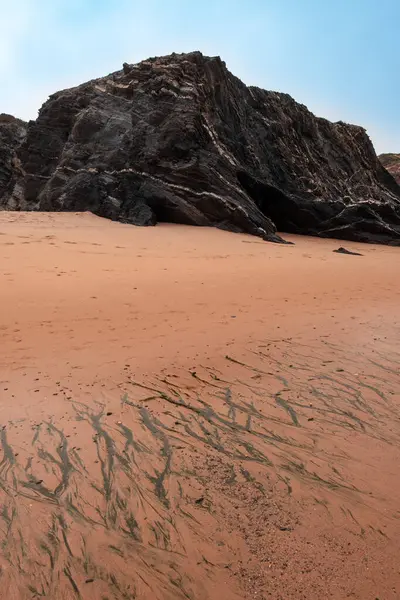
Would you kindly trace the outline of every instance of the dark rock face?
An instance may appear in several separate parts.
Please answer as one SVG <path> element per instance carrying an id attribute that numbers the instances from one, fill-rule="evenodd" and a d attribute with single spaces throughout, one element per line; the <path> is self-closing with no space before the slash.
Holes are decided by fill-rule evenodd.
<path id="1" fill-rule="evenodd" d="M 12 116 L 4 113 L 0 115 L 0 209 L 1 207 L 1 199 L 7 193 L 11 191 L 18 177 L 23 174 L 17 154 L 17 150 L 25 139 L 27 124 L 24 122 Z"/>
<path id="2" fill-rule="evenodd" d="M 27 138 L 19 153 L 25 175 L 19 178 L 12 192 L 4 194 L 0 203 L 10 208 L 29 210 L 89 210 L 101 216 L 141 225 L 152 225 L 160 221 L 200 225 L 213 225 L 235 231 L 247 232 L 274 241 L 281 241 L 275 230 L 383 243 L 400 243 L 400 188 L 379 162 L 369 139 L 362 128 L 317 118 L 287 95 L 246 86 L 231 74 L 219 58 L 209 58 L 195 52 L 147 60 L 135 65 L 124 64 L 121 71 L 53 95 L 43 106 L 36 121 L 29 124 Z"/>
<path id="3" fill-rule="evenodd" d="M 379 159 L 385 168 L 394 178 L 400 185 L 400 154 L 392 153 L 383 154 L 379 155 Z"/>
<path id="4" fill-rule="evenodd" d="M 343 247 L 339 247 L 339 248 L 332 251 L 335 253 L 357 256 L 362 256 L 362 254 L 357 252 L 350 251 Z"/>

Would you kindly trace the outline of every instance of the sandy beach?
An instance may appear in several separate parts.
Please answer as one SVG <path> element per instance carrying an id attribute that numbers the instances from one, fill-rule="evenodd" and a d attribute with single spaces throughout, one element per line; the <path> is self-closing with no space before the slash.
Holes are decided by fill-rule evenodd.
<path id="1" fill-rule="evenodd" d="M 398 474 L 400 461 L 400 248 L 282 235 L 294 245 L 270 244 L 253 237 L 216 230 L 163 224 L 149 229 L 109 222 L 89 214 L 0 213 L 0 333 L 0 597 L 9 600 L 48 598 L 52 600 L 148 600 L 331 599 L 386 600 L 400 598 L 400 486 Z M 363 256 L 342 255 L 332 252 L 341 245 Z"/>

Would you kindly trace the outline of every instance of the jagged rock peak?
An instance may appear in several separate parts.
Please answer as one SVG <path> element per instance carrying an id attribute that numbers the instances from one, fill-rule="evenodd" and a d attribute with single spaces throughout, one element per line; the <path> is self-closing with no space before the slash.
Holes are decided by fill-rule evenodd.
<path id="1" fill-rule="evenodd" d="M 247 86 L 231 74 L 220 57 L 207 57 L 197 52 L 148 59 L 137 64 L 125 63 L 119 71 L 52 95 L 42 108 L 36 121 L 29 124 L 27 137 L 18 152 L 24 174 L 19 176 L 11 192 L 4 193 L 0 203 L 9 208 L 33 210 L 91 210 L 101 216 L 141 225 L 151 225 L 161 221 L 213 226 L 251 233 L 272 241 L 281 241 L 276 230 L 366 241 L 400 244 L 400 188 L 379 161 L 364 128 L 318 118 L 288 95 Z"/>

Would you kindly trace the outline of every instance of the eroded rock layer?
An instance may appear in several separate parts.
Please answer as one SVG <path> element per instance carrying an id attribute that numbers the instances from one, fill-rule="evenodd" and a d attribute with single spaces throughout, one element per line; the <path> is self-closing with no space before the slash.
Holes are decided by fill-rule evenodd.
<path id="1" fill-rule="evenodd" d="M 0 116 L 0 208 L 1 206 L 1 199 L 11 192 L 17 179 L 22 173 L 20 169 L 20 162 L 17 155 L 17 151 L 26 136 L 26 130 L 27 124 L 21 120 L 7 114 L 2 113 Z"/>
<path id="2" fill-rule="evenodd" d="M 379 155 L 379 158 L 383 166 L 390 172 L 399 185 L 400 183 L 400 154 L 388 153 Z"/>
<path id="3" fill-rule="evenodd" d="M 257 235 L 272 241 L 281 241 L 275 230 L 383 243 L 400 243 L 400 188 L 378 159 L 363 128 L 318 118 L 287 95 L 246 86 L 229 72 L 220 58 L 208 58 L 197 52 L 150 59 L 135 65 L 124 64 L 123 69 L 107 76 L 52 95 L 42 108 L 36 121 L 29 124 L 27 137 L 19 153 L 23 172 L 11 190 L 4 191 L 0 203 L 9 209 L 63 211 L 91 211 L 100 216 L 140 225 L 152 225 L 160 221 L 215 226 Z"/>

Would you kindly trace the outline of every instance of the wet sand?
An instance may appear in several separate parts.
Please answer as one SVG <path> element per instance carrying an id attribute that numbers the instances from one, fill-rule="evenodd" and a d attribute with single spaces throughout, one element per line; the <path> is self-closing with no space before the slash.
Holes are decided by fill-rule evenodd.
<path id="1" fill-rule="evenodd" d="M 400 316 L 399 249 L 292 236 L 293 246 L 273 245 L 248 236 L 207 229 L 165 225 L 145 229 L 114 223 L 86 214 L 0 213 L 1 332 L 0 373 L 0 597 L 15 600 L 46 598 L 54 600 L 185 599 L 336 599 L 385 600 L 400 597 L 400 481 Z M 331 252 L 342 244 L 364 256 L 347 256 Z"/>

